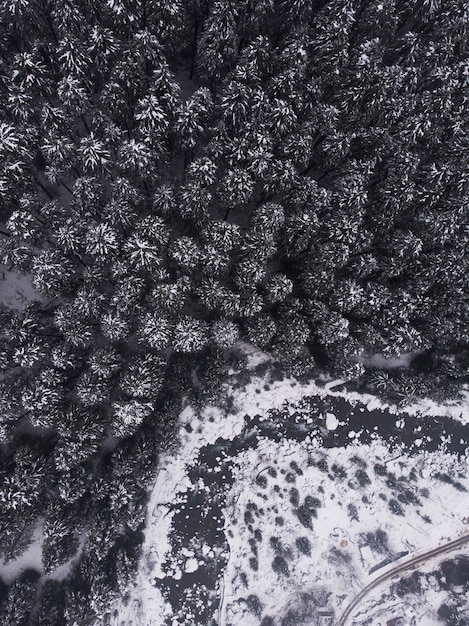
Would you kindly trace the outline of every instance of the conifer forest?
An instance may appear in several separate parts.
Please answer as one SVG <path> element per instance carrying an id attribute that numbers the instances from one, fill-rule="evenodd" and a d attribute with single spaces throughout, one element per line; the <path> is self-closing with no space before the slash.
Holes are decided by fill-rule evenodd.
<path id="1" fill-rule="evenodd" d="M 0 1 L 0 259 L 3 282 L 22 281 L 26 294 L 20 306 L 0 298 L 0 562 L 13 564 L 34 542 L 39 524 L 42 530 L 42 571 L 28 570 L 11 581 L 0 581 L 0 624 L 15 626 L 90 626 L 108 623 L 110 609 L 132 584 L 140 557 L 149 491 L 157 474 L 160 455 L 177 445 L 176 426 L 185 401 L 197 407 L 220 401 L 222 385 L 232 371 L 243 371 L 246 347 L 268 354 L 279 371 L 300 380 L 344 380 L 351 391 L 372 394 L 393 403 L 456 400 L 469 379 L 468 127 L 469 7 L 461 0 L 4 0 Z M 72 561 L 66 577 L 53 574 Z"/>

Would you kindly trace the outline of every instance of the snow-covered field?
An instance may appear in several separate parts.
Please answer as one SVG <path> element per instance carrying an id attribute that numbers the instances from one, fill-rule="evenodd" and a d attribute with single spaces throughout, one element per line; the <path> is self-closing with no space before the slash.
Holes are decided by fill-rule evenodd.
<path id="1" fill-rule="evenodd" d="M 271 380 L 268 374 L 254 378 L 243 388 L 237 388 L 235 376 L 225 387 L 225 398 L 231 398 L 230 409 L 207 405 L 201 412 L 188 405 L 180 416 L 178 447 L 162 456 L 159 473 L 149 503 L 143 554 L 136 585 L 114 615 L 115 624 L 148 626 L 213 624 L 230 626 L 335 624 L 345 606 L 371 580 L 401 559 L 423 552 L 469 532 L 467 456 L 458 458 L 444 449 L 425 451 L 425 441 L 415 440 L 412 449 L 383 440 L 377 432 L 366 445 L 359 443 L 358 429 L 328 409 L 328 399 L 345 396 L 351 407 L 361 405 L 357 412 L 385 408 L 375 397 L 334 391 L 334 386 L 302 385 L 293 379 Z M 423 403 L 410 411 L 415 417 L 396 415 L 396 428 L 417 429 L 426 415 L 446 415 L 466 424 L 469 418 L 465 404 L 425 407 Z M 296 427 L 295 433 L 285 431 L 283 422 L 271 427 L 277 416 L 287 414 Z M 347 445 L 336 446 L 330 436 L 340 436 L 341 429 L 347 429 Z M 252 368 L 266 358 L 255 353 L 250 356 Z M 316 404 L 304 400 L 314 396 Z"/>
<path id="2" fill-rule="evenodd" d="M 230 556 L 224 576 L 225 609 L 221 623 L 258 626 L 260 620 L 245 601 L 250 595 L 256 596 L 263 613 L 274 619 L 284 615 L 301 603 L 301 594 L 321 592 L 326 599 L 324 604 L 336 618 L 342 609 L 370 580 L 370 569 L 403 553 L 414 553 L 424 551 L 469 531 L 468 499 L 463 497 L 469 487 L 465 464 L 438 453 L 421 453 L 410 459 L 403 451 L 398 455 L 391 454 L 383 443 L 378 441 L 367 447 L 352 445 L 346 448 L 323 450 L 314 441 L 307 445 L 284 441 L 266 442 L 257 450 L 250 450 L 238 457 L 235 484 L 228 494 L 225 510 Z M 456 487 L 434 479 L 435 475 L 443 470 L 462 482 Z"/>

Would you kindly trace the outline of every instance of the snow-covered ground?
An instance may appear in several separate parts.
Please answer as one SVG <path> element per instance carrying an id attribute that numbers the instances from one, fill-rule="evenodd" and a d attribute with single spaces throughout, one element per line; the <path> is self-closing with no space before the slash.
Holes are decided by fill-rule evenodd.
<path id="1" fill-rule="evenodd" d="M 376 626 L 380 624 L 384 625 L 387 621 L 397 617 L 403 618 L 403 623 L 418 626 L 441 626 L 445 624 L 453 625 L 466 623 L 469 617 L 469 599 L 467 595 L 467 585 L 461 585 L 457 571 L 461 568 L 461 560 L 467 576 L 468 562 L 468 557 L 461 557 L 460 551 L 456 550 L 447 554 L 442 562 L 441 556 L 437 561 L 431 559 L 426 563 L 421 565 L 417 571 L 405 575 L 401 577 L 395 576 L 393 581 L 386 585 L 380 586 L 362 603 L 348 623 L 351 626 L 356 626 L 366 623 Z M 457 619 L 453 617 L 447 621 L 443 621 L 437 612 L 445 605 L 456 613 Z M 447 579 L 445 573 L 453 574 Z"/>
<path id="2" fill-rule="evenodd" d="M 403 553 L 415 553 L 429 549 L 469 531 L 468 503 L 467 492 L 459 489 L 469 489 L 466 463 L 439 453 L 422 453 L 410 458 L 402 451 L 391 455 L 383 442 L 377 441 L 366 447 L 353 444 L 345 448 L 323 450 L 314 439 L 306 445 L 286 440 L 281 442 L 262 441 L 257 450 L 250 450 L 238 456 L 234 485 L 227 496 L 225 510 L 230 556 L 224 575 L 225 608 L 221 623 L 235 625 L 257 626 L 260 617 L 251 611 L 245 599 L 254 594 L 264 614 L 276 618 L 285 615 L 294 603 L 298 604 L 302 593 L 314 593 L 318 588 L 328 597 L 326 605 L 335 616 L 369 582 L 370 570 L 389 559 Z M 460 483 L 456 488 L 434 478 L 438 472 L 459 478 Z"/>
<path id="3" fill-rule="evenodd" d="M 17 310 L 21 310 L 31 302 L 37 300 L 41 300 L 40 296 L 35 292 L 28 277 L 20 274 L 14 271 L 9 270 L 5 265 L 0 264 L 0 302 L 9 308 Z"/>
<path id="4" fill-rule="evenodd" d="M 339 416 L 326 409 L 319 411 L 304 399 L 314 396 L 327 407 L 327 399 L 345 397 L 350 405 L 399 412 L 373 398 L 311 383 L 303 385 L 294 379 L 272 380 L 267 373 L 238 389 L 235 372 L 231 381 L 224 386 L 224 397 L 233 399 L 230 410 L 208 405 L 201 412 L 187 405 L 179 420 L 179 446 L 161 457 L 159 473 L 150 498 L 142 559 L 135 587 L 118 608 L 115 625 L 149 626 L 210 624 L 239 626 L 288 624 L 332 624 L 350 600 L 385 564 L 408 554 L 423 552 L 469 531 L 467 457 L 458 458 L 442 449 L 431 452 L 425 451 L 425 442 L 417 440 L 411 452 L 393 442 L 392 448 L 376 433 L 367 445 L 359 444 L 357 433 Z M 421 403 L 409 411 L 416 417 L 396 416 L 397 427 L 417 428 L 425 415 L 447 416 L 467 424 L 469 413 L 464 403 L 443 406 Z M 275 413 L 289 414 L 299 436 L 268 429 Z M 339 436 L 342 429 L 347 429 L 347 445 L 323 444 L 328 435 Z M 266 356 L 252 351 L 250 358 L 251 368 L 267 360 Z"/>

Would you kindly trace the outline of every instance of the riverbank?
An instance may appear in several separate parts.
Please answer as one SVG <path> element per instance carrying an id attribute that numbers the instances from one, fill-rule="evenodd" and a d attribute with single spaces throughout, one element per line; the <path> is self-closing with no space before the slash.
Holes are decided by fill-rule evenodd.
<path id="1" fill-rule="evenodd" d="M 376 399 L 331 390 L 312 383 L 303 386 L 293 379 L 273 380 L 268 371 L 240 388 L 235 377 L 224 388 L 225 407 L 208 405 L 199 411 L 188 405 L 179 418 L 179 446 L 161 458 L 159 473 L 149 505 L 145 544 L 137 583 L 125 606 L 118 607 L 119 624 L 199 624 L 259 624 L 269 616 L 269 595 L 286 586 L 294 595 L 300 588 L 312 595 L 308 605 L 320 602 L 327 589 L 311 591 L 311 582 L 322 571 L 321 580 L 328 580 L 332 588 L 341 587 L 327 556 L 334 545 L 339 552 L 331 559 L 341 559 L 341 544 L 346 540 L 358 590 L 370 568 L 380 564 L 378 558 L 365 564 L 357 537 L 382 530 L 389 540 L 382 560 L 416 548 L 420 538 L 426 545 L 439 540 L 432 521 L 451 509 L 465 485 L 467 429 L 450 415 L 396 415 Z M 403 510 L 407 522 L 421 529 L 398 541 L 393 536 L 401 530 Z M 336 613 L 351 591 L 349 585 L 343 597 L 326 602 L 328 612 Z M 444 522 L 444 532 L 457 532 L 464 526 L 461 513 L 457 526 Z M 334 528 L 353 529 L 353 539 L 338 532 L 332 543 L 330 536 Z M 276 599 L 288 611 L 292 598 Z M 465 478 L 452 479 L 458 473 Z"/>

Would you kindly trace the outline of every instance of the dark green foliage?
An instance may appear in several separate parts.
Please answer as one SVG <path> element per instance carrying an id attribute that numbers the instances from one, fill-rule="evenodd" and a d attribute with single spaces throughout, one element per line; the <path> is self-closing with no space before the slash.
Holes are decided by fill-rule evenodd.
<path id="1" fill-rule="evenodd" d="M 0 544 L 0 550 L 2 555 L 2 559 L 7 563 L 14 560 L 22 555 L 28 548 L 34 540 L 34 525 L 27 521 L 19 521 L 12 515 L 4 515 L 2 521 L 3 532 Z"/>
<path id="2" fill-rule="evenodd" d="M 78 537 L 73 535 L 68 532 L 69 529 L 67 523 L 54 522 L 56 523 L 47 524 L 45 528 L 42 555 L 44 570 L 47 573 L 51 573 L 54 569 L 68 561 L 76 555 L 79 544 Z"/>
<path id="3" fill-rule="evenodd" d="M 336 477 L 336 479 L 343 479 L 347 477 L 347 474 L 345 468 L 336 464 L 331 465 L 331 470 L 333 473 L 334 477 Z"/>
<path id="4" fill-rule="evenodd" d="M 259 475 L 261 476 L 257 476 L 255 481 L 258 486 L 262 488 L 266 488 L 268 483 L 267 477 L 263 475 Z"/>
<path id="5" fill-rule="evenodd" d="M 366 538 L 366 543 L 370 546 L 372 550 L 380 554 L 389 554 L 390 552 L 387 544 L 388 540 L 386 532 L 379 529 L 374 533 L 370 532 L 366 533 L 365 540 Z"/>
<path id="6" fill-rule="evenodd" d="M 421 505 L 422 503 L 417 497 L 411 489 L 406 489 L 403 485 L 399 494 L 397 494 L 397 499 L 404 504 L 414 504 Z"/>
<path id="7" fill-rule="evenodd" d="M 379 464 L 375 464 L 374 469 L 375 473 L 379 476 L 384 476 L 387 474 L 387 470 L 385 465 Z"/>
<path id="8" fill-rule="evenodd" d="M 456 605 L 450 606 L 446 604 L 442 604 L 438 610 L 438 615 L 442 622 L 448 625 L 456 624 L 459 626 L 467 626 L 469 623 L 469 617 L 461 617 L 461 611 L 460 607 Z"/>
<path id="9" fill-rule="evenodd" d="M 206 354 L 199 360 L 200 365 L 197 368 L 197 377 L 203 391 L 212 402 L 215 400 L 223 382 L 227 376 L 229 368 L 229 364 L 225 353 L 218 349 L 213 350 L 208 350 Z"/>
<path id="10" fill-rule="evenodd" d="M 442 474 L 438 472 L 434 474 L 435 478 L 441 481 L 451 485 L 457 490 L 462 492 L 466 492 L 467 490 L 460 482 L 456 481 L 451 477 L 446 474 Z"/>
<path id="11" fill-rule="evenodd" d="M 65 623 L 88 623 L 94 619 L 96 613 L 91 605 L 91 593 L 90 582 L 82 574 L 79 570 L 75 570 L 70 578 L 66 579 L 63 584 L 64 596 L 64 611 Z"/>
<path id="12" fill-rule="evenodd" d="M 258 565 L 259 567 L 258 561 L 256 558 L 252 557 L 249 560 L 249 564 L 252 570 L 254 571 L 258 571 Z"/>
<path id="13" fill-rule="evenodd" d="M 320 508 L 322 505 L 321 501 L 317 498 L 309 495 L 305 497 L 304 502 L 304 506 L 310 509 Z"/>
<path id="14" fill-rule="evenodd" d="M 316 464 L 317 468 L 321 471 L 325 473 L 328 471 L 328 464 L 326 459 L 325 458 L 321 458 Z"/>

